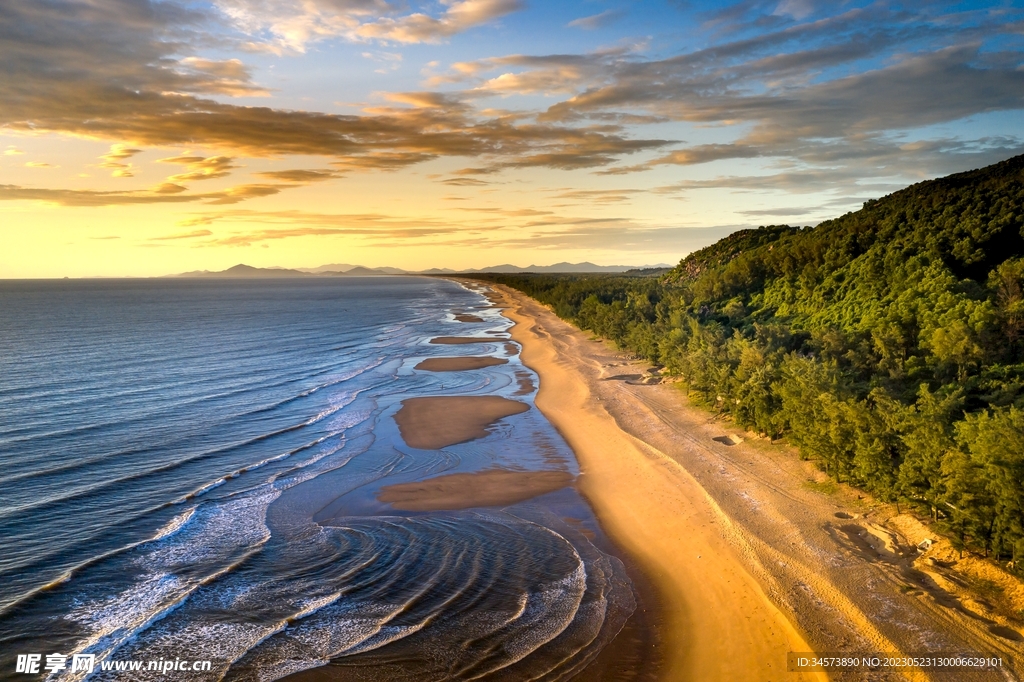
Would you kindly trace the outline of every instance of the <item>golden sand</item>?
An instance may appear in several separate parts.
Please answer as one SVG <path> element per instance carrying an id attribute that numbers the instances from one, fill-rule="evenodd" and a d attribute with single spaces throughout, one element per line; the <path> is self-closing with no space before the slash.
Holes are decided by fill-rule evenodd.
<path id="1" fill-rule="evenodd" d="M 720 517 L 697 482 L 679 465 L 623 431 L 592 394 L 587 379 L 585 354 L 577 351 L 588 339 L 538 304 L 519 293 L 500 287 L 507 317 L 516 323 L 510 333 L 522 346 L 522 361 L 541 377 L 536 405 L 572 446 L 582 469 L 577 486 L 593 507 L 607 533 L 635 559 L 656 588 L 663 611 L 664 680 L 735 681 L 827 679 L 823 675 L 786 673 L 786 653 L 812 649 L 782 612 L 768 598 L 725 539 Z"/>

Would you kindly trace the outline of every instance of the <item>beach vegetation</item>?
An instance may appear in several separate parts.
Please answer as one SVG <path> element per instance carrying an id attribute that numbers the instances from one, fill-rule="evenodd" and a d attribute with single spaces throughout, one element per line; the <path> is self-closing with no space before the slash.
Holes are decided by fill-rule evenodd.
<path id="1" fill-rule="evenodd" d="M 947 531 L 959 547 L 1014 562 L 1024 559 L 1024 159 L 1024 155 L 987 168 L 920 183 L 863 205 L 861 209 L 811 227 L 776 225 L 740 231 L 687 256 L 669 273 L 609 275 L 555 274 L 473 275 L 511 286 L 550 306 L 558 315 L 681 378 L 691 399 L 771 439 L 784 436 L 838 482 L 853 484 L 884 500 L 917 507 Z"/>

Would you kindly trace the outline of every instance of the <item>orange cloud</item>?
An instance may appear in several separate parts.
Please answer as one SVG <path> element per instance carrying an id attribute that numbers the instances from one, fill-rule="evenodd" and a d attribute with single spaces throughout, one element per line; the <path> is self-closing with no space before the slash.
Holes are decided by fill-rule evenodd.
<path id="1" fill-rule="evenodd" d="M 104 161 L 98 166 L 101 168 L 110 169 L 112 177 L 134 177 L 132 163 L 123 163 L 135 155 L 143 151 L 140 149 L 131 148 L 128 144 L 112 144 L 109 151 L 100 157 Z"/>
<path id="2" fill-rule="evenodd" d="M 225 156 L 206 157 L 180 156 L 160 159 L 159 163 L 177 164 L 187 166 L 188 172 L 169 176 L 166 181 L 173 183 L 213 179 L 224 177 L 230 174 L 230 171 L 238 167 L 233 163 L 233 159 Z"/>

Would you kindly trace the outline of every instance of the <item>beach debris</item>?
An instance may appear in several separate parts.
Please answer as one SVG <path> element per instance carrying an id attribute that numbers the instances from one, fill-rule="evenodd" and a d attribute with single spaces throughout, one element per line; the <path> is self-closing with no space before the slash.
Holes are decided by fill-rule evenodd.
<path id="1" fill-rule="evenodd" d="M 930 538 L 925 538 L 920 542 L 916 545 L 918 550 L 922 551 L 926 551 L 930 549 L 934 543 L 934 540 Z"/>

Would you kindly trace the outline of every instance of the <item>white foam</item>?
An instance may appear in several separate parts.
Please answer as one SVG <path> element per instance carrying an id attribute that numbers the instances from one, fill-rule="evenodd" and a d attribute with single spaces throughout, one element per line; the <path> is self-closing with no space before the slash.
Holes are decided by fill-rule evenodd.
<path id="1" fill-rule="evenodd" d="M 331 400 L 330 406 L 305 422 L 304 425 L 312 425 L 334 414 L 343 409 L 352 403 L 358 395 L 359 392 L 343 393 L 337 398 Z"/>
<path id="2" fill-rule="evenodd" d="M 202 585 L 230 571 L 271 536 L 264 520 L 269 505 L 281 492 L 265 485 L 258 493 L 190 509 L 164 526 L 152 540 L 141 545 L 141 553 L 132 560 L 146 572 L 141 580 L 118 593 L 102 599 L 85 601 L 65 617 L 84 626 L 91 633 L 72 653 L 95 653 L 101 661 L 178 608 Z M 186 579 L 174 574 L 176 569 L 185 568 L 193 571 L 204 563 L 208 565 L 208 573 Z M 60 680 L 80 680 L 86 677 L 68 674 Z"/>
<path id="3" fill-rule="evenodd" d="M 158 530 L 155 534 L 149 541 L 155 541 L 164 539 L 170 537 L 184 527 L 193 516 L 197 507 L 192 507 L 172 519 Z"/>

